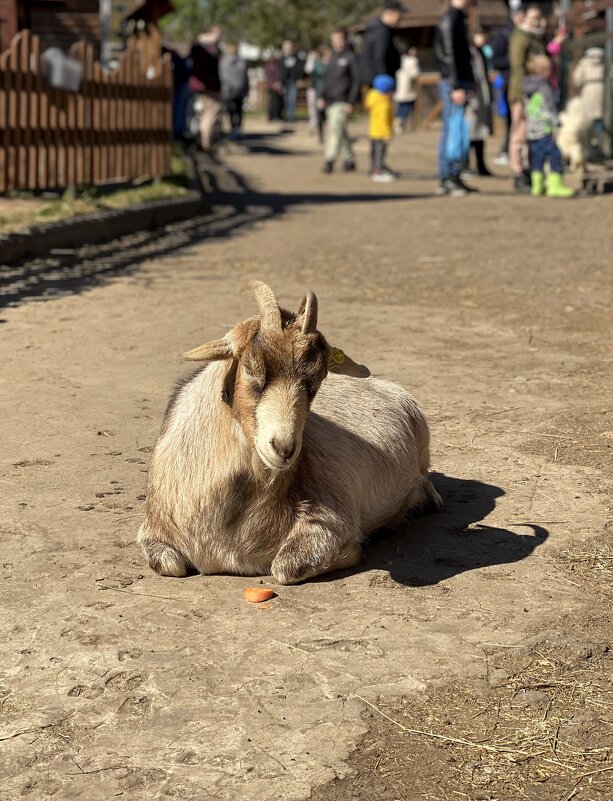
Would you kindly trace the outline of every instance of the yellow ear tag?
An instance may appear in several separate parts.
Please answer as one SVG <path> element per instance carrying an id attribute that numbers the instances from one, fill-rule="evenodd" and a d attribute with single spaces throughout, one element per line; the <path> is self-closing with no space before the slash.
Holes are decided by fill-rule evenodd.
<path id="1" fill-rule="evenodd" d="M 346 358 L 344 353 L 340 348 L 333 347 L 331 350 L 331 360 L 339 366 L 343 364 Z"/>

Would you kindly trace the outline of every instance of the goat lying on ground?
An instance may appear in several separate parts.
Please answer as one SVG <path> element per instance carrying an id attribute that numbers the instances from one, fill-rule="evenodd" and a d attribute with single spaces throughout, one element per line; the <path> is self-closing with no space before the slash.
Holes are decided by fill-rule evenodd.
<path id="1" fill-rule="evenodd" d="M 192 567 L 204 574 L 272 575 L 279 584 L 295 583 L 323 573 L 355 565 L 361 559 L 361 544 L 370 531 L 402 520 L 410 510 L 442 504 L 429 478 L 429 433 L 425 417 L 414 399 L 398 385 L 368 377 L 368 370 L 329 345 L 317 329 L 317 299 L 309 292 L 297 315 L 280 309 L 270 288 L 258 281 L 253 285 L 260 313 L 235 326 L 225 337 L 190 351 L 184 358 L 207 363 L 180 383 L 169 404 L 149 471 L 146 517 L 137 535 L 152 568 L 162 575 L 185 576 Z"/>

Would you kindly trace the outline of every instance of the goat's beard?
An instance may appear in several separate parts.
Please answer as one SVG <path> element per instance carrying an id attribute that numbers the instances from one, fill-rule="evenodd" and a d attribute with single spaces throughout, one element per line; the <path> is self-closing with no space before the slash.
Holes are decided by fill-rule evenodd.
<path id="1" fill-rule="evenodd" d="M 271 484 L 277 476 L 285 471 L 272 468 L 263 461 L 256 448 L 254 447 L 251 460 L 253 473 L 258 483 L 265 484 Z"/>
<path id="2" fill-rule="evenodd" d="M 265 488 L 270 487 L 279 479 L 284 479 L 293 473 L 291 465 L 286 468 L 275 468 L 268 465 L 263 461 L 255 447 L 252 452 L 251 462 L 254 475 L 256 482 Z"/>

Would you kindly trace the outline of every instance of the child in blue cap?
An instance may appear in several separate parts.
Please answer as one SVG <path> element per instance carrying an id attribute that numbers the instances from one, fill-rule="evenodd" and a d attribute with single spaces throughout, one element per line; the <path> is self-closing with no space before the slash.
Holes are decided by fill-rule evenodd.
<path id="1" fill-rule="evenodd" d="M 393 138 L 393 94 L 395 87 L 395 81 L 393 77 L 385 74 L 375 76 L 371 88 L 366 95 L 365 106 L 369 114 L 369 136 L 371 143 L 371 169 L 370 176 L 373 181 L 382 182 L 396 181 L 397 175 L 385 166 L 385 159 L 388 143 Z"/>

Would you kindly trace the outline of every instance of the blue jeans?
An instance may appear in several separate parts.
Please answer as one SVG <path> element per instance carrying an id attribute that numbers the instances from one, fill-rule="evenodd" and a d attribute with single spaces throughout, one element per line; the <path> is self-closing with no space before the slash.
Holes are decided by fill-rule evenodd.
<path id="1" fill-rule="evenodd" d="M 188 105 L 190 97 L 190 91 L 187 81 L 175 89 L 173 96 L 173 138 L 177 140 L 182 139 L 185 134 L 187 126 L 187 119 Z"/>
<path id="2" fill-rule="evenodd" d="M 538 139 L 529 141 L 529 150 L 531 171 L 536 172 L 542 172 L 545 162 L 549 160 L 550 170 L 555 173 L 562 174 L 564 171 L 563 166 L 562 155 L 551 134 Z"/>
<path id="3" fill-rule="evenodd" d="M 290 122 L 294 122 L 296 117 L 297 87 L 295 81 L 288 81 L 285 85 L 285 90 L 284 99 L 286 119 Z"/>
<path id="4" fill-rule="evenodd" d="M 449 128 L 449 122 L 454 105 L 451 100 L 451 95 L 452 87 L 449 81 L 443 78 L 439 83 L 439 97 L 443 104 L 442 119 L 443 126 L 439 143 L 438 158 L 438 169 L 439 179 L 442 181 L 450 177 L 455 177 L 459 175 L 464 165 L 460 162 L 450 163 L 447 159 L 446 153 L 447 147 L 447 140 Z M 469 88 L 468 84 L 462 86 L 465 90 Z"/>
<path id="5" fill-rule="evenodd" d="M 412 112 L 414 105 L 414 101 L 404 101 L 396 103 L 395 117 L 403 121 L 406 121 Z"/>
<path id="6" fill-rule="evenodd" d="M 592 130 L 594 137 L 597 139 L 599 146 L 602 139 L 604 132 L 604 123 L 602 119 L 594 119 L 592 122 Z"/>

